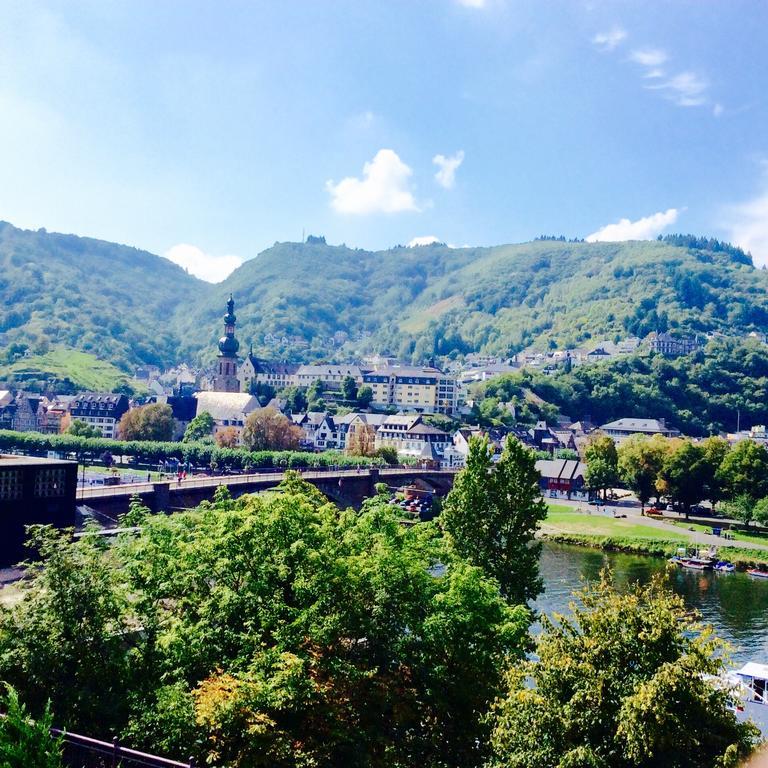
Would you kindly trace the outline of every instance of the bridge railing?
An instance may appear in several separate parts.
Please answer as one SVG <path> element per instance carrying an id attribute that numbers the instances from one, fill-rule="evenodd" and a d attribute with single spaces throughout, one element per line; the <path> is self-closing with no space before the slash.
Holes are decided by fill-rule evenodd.
<path id="1" fill-rule="evenodd" d="M 62 739 L 64 764 L 73 768 L 195 768 L 195 761 L 191 757 L 185 763 L 123 747 L 116 738 L 110 743 L 79 734 L 52 728 L 51 735 Z"/>
<path id="2" fill-rule="evenodd" d="M 77 499 L 82 500 L 147 493 L 151 493 L 156 485 L 167 483 L 171 490 L 176 490 L 215 487 L 219 485 L 237 486 L 280 480 L 285 475 L 285 470 L 245 474 L 206 476 L 201 477 L 193 476 L 183 480 L 173 479 L 149 482 L 82 488 L 77 488 Z M 305 470 L 297 468 L 303 478 L 309 480 L 331 479 L 349 477 L 359 477 L 368 474 L 372 469 L 366 468 L 346 470 Z M 417 474 L 425 475 L 448 472 L 452 470 L 429 470 L 407 467 L 378 468 L 379 476 L 383 478 Z"/>

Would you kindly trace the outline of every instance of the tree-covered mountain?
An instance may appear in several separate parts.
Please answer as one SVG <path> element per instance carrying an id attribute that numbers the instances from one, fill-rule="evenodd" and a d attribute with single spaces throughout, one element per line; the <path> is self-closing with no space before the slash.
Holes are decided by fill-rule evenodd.
<path id="1" fill-rule="evenodd" d="M 251 342 L 259 354 L 303 360 L 347 357 L 370 351 L 386 352 L 414 362 L 475 351 L 508 354 L 535 343 L 543 347 L 588 345 L 591 339 L 644 335 L 653 330 L 718 331 L 735 335 L 768 330 L 768 273 L 754 268 L 749 257 L 735 248 L 703 238 L 675 236 L 652 242 L 588 243 L 545 238 L 528 243 L 481 248 L 453 248 L 440 244 L 373 252 L 326 244 L 322 238 L 311 238 L 305 243 L 278 243 L 247 262 L 217 286 L 201 282 L 167 260 L 133 248 L 87 238 L 21 230 L 4 223 L 0 225 L 0 293 L 4 302 L 0 320 L 0 354 L 21 343 L 40 355 L 52 348 L 71 348 L 94 354 L 126 370 L 144 362 L 168 365 L 180 360 L 209 361 L 214 357 L 227 295 L 234 293 L 242 353 Z"/>
<path id="2" fill-rule="evenodd" d="M 418 362 L 437 356 L 479 351 L 506 355 L 533 344 L 562 347 L 588 344 L 591 338 L 643 336 L 652 331 L 675 329 L 686 332 L 722 331 L 728 334 L 768 330 L 768 273 L 754 268 L 749 257 L 739 250 L 704 238 L 672 236 L 662 241 L 590 243 L 546 239 L 517 245 L 455 249 L 440 244 L 373 252 L 316 242 L 277 244 L 237 269 L 226 281 L 212 288 L 202 305 L 180 321 L 186 350 L 190 355 L 212 347 L 225 297 L 232 291 L 238 303 L 239 336 L 264 353 L 312 358 L 338 354 L 337 344 L 347 339 L 341 354 L 377 350 Z"/>
<path id="3" fill-rule="evenodd" d="M 178 339 L 173 330 L 172 321 L 178 309 L 200 301 L 207 286 L 168 260 L 134 248 L 85 237 L 19 229 L 0 221 L 0 347 L 23 350 L 42 355 L 55 348 L 70 348 L 90 353 L 125 370 L 143 362 L 164 365 L 178 359 Z"/>

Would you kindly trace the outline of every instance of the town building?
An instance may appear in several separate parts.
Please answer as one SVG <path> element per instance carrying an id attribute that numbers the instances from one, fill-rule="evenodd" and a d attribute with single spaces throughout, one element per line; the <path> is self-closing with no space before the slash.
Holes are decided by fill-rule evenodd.
<path id="1" fill-rule="evenodd" d="M 296 374 L 299 368 L 299 364 L 294 364 L 282 362 L 272 362 L 255 357 L 251 349 L 239 368 L 238 375 L 240 383 L 240 392 L 250 392 L 255 384 L 266 384 L 278 391 L 297 384 Z"/>
<path id="2" fill-rule="evenodd" d="M 206 411 L 214 420 L 213 437 L 220 431 L 232 427 L 241 435 L 246 420 L 249 415 L 261 407 L 256 397 L 247 393 L 233 392 L 202 391 L 195 394 L 197 400 L 196 417 Z"/>
<path id="3" fill-rule="evenodd" d="M 399 454 L 413 456 L 423 460 L 442 462 L 447 447 L 453 448 L 452 436 L 443 430 L 428 425 L 423 422 L 421 415 L 406 414 L 389 416 L 384 421 L 376 432 L 375 445 L 376 449 L 387 447 L 395 448 Z"/>
<path id="4" fill-rule="evenodd" d="M 224 334 L 219 340 L 218 344 L 219 354 L 217 358 L 217 366 L 212 385 L 213 391 L 217 392 L 240 393 L 240 383 L 237 376 L 238 363 L 237 354 L 239 347 L 239 343 L 235 336 L 236 317 L 234 313 L 235 302 L 231 294 L 227 304 L 227 312 L 224 317 Z"/>
<path id="5" fill-rule="evenodd" d="M 399 409 L 423 413 L 437 413 L 452 415 L 458 408 L 458 386 L 455 378 L 431 367 L 389 367 L 363 373 L 362 378 L 363 384 L 370 386 L 373 392 L 372 405 L 382 408 L 393 406 Z"/>
<path id="6" fill-rule="evenodd" d="M 612 438 L 616 441 L 624 439 L 631 436 L 640 434 L 651 435 L 661 435 L 667 437 L 675 437 L 680 435 L 680 431 L 667 426 L 664 419 L 622 418 L 605 424 L 600 427 L 601 431 Z"/>
<path id="7" fill-rule="evenodd" d="M 34 524 L 49 524 L 61 528 L 74 526 L 77 478 L 77 463 L 73 462 L 12 455 L 0 455 L 0 567 L 11 566 L 28 555 L 23 546 L 26 536 L 25 527 Z"/>
<path id="8" fill-rule="evenodd" d="M 129 409 L 129 401 L 126 395 L 109 393 L 84 393 L 74 397 L 70 404 L 69 413 L 71 421 L 78 420 L 98 429 L 104 438 L 117 438 L 117 427 L 121 418 Z"/>
<path id="9" fill-rule="evenodd" d="M 669 357 L 676 357 L 686 355 L 695 351 L 699 348 L 700 344 L 696 337 L 682 336 L 675 336 L 667 332 L 651 334 L 649 341 L 650 351 Z"/>
<path id="10" fill-rule="evenodd" d="M 359 366 L 344 364 L 323 364 L 319 365 L 300 365 L 295 375 L 296 386 L 309 387 L 317 381 L 323 382 L 324 387 L 332 391 L 339 391 L 345 378 L 351 377 L 359 386 L 363 380 L 362 372 Z"/>
<path id="11" fill-rule="evenodd" d="M 555 498 L 584 499 L 589 496 L 585 488 L 585 479 L 586 465 L 577 460 L 553 459 L 551 460 L 538 460 L 535 465 L 541 476 L 540 485 L 542 495 Z"/>

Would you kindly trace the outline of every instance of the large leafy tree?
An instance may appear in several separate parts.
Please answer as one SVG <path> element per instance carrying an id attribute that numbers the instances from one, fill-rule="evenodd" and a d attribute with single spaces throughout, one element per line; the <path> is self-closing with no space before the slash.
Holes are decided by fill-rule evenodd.
<path id="1" fill-rule="evenodd" d="M 509 437 L 498 462 L 492 462 L 493 451 L 487 437 L 472 437 L 465 466 L 457 475 L 452 489 L 445 499 L 440 521 L 456 553 L 481 568 L 498 582 L 502 594 L 510 603 L 521 604 L 535 597 L 541 590 L 538 566 L 540 545 L 533 540 L 539 524 L 546 517 L 547 507 L 541 496 L 539 472 L 535 468 L 536 455 L 515 439 Z"/>
<path id="2" fill-rule="evenodd" d="M 118 432 L 122 440 L 153 441 L 171 441 L 175 430 L 175 422 L 171 407 L 163 403 L 152 403 L 128 410 L 122 417 L 118 426 Z"/>
<path id="3" fill-rule="evenodd" d="M 492 768 L 723 768 L 736 765 L 751 749 L 758 733 L 754 725 L 738 722 L 729 705 L 727 692 L 710 683 L 710 678 L 723 672 L 722 644 L 692 618 L 681 598 L 666 590 L 660 579 L 622 595 L 616 592 L 605 574 L 600 583 L 579 593 L 568 617 L 542 618 L 543 630 L 536 647 L 537 661 L 522 661 L 512 665 L 507 678 L 508 693 L 493 706 Z"/>
<path id="4" fill-rule="evenodd" d="M 722 486 L 724 498 L 732 500 L 740 496 L 747 496 L 755 500 L 768 496 L 768 451 L 762 446 L 750 440 L 741 440 L 724 458 L 716 474 L 716 478 Z"/>
<path id="5" fill-rule="evenodd" d="M 618 468 L 620 479 L 637 497 L 641 504 L 641 513 L 643 513 L 646 503 L 656 495 L 656 482 L 661 471 L 667 447 L 666 440 L 658 437 L 652 438 L 645 436 L 634 436 L 622 442 L 618 449 Z"/>
<path id="6" fill-rule="evenodd" d="M 609 436 L 600 434 L 591 438 L 585 450 L 586 469 L 585 482 L 590 489 L 603 492 L 604 496 L 607 490 L 615 485 L 619 480 L 618 453 L 615 443 Z"/>
<path id="7" fill-rule="evenodd" d="M 195 416 L 188 425 L 183 436 L 183 442 L 195 442 L 205 438 L 211 437 L 215 424 L 213 417 L 208 411 L 203 411 Z"/>
<path id="8" fill-rule="evenodd" d="M 669 498 L 685 512 L 687 518 L 691 506 L 705 498 L 707 491 L 707 482 L 710 468 L 707 462 L 703 448 L 694 444 L 689 440 L 683 440 L 676 444 L 675 448 L 665 457 L 659 476 L 658 485 Z"/>
<path id="9" fill-rule="evenodd" d="M 294 450 L 298 449 L 302 433 L 300 428 L 296 425 L 286 416 L 273 408 L 268 407 L 255 411 L 248 416 L 242 434 L 243 445 L 249 450 L 255 451 L 266 450 Z"/>

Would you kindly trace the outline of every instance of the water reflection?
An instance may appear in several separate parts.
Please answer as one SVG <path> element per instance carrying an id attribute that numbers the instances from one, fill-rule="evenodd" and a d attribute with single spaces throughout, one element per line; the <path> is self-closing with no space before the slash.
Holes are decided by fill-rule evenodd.
<path id="1" fill-rule="evenodd" d="M 719 636 L 734 645 L 733 660 L 737 665 L 749 660 L 768 663 L 768 581 L 754 580 L 745 573 L 723 574 L 697 572 L 678 569 L 671 572 L 671 587 L 683 597 L 687 605 L 700 611 L 703 619 L 714 626 Z M 663 559 L 598 551 L 561 545 L 545 544 L 542 551 L 541 568 L 545 583 L 545 592 L 535 603 L 536 609 L 547 614 L 567 612 L 574 591 L 580 589 L 586 582 L 598 580 L 601 569 L 609 565 L 612 569 L 618 589 L 626 589 L 629 584 L 647 582 L 653 574 L 665 570 L 666 564 Z"/>

